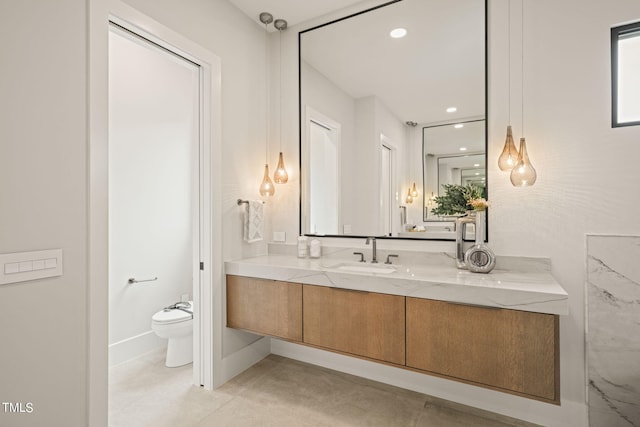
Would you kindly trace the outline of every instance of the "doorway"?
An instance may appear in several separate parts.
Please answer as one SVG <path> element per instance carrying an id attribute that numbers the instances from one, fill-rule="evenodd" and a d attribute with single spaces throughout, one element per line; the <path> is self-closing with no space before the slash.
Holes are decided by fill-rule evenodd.
<path id="1" fill-rule="evenodd" d="M 206 99 L 207 78 L 202 66 L 179 52 L 153 40 L 145 33 L 125 23 L 109 21 L 109 69 L 108 218 L 109 225 L 108 246 L 109 293 L 109 365 L 133 358 L 167 344 L 151 330 L 151 316 L 165 307 L 182 300 L 193 302 L 193 383 L 199 385 L 212 386 L 210 360 L 212 356 L 205 331 L 211 331 L 212 305 L 202 298 L 202 293 L 211 294 L 211 263 L 203 260 L 209 259 L 211 239 L 210 228 L 210 166 L 205 154 L 210 153 Z"/>

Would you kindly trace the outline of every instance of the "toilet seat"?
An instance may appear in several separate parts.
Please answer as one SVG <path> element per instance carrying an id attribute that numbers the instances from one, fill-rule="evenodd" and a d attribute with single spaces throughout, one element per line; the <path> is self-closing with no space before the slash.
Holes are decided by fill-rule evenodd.
<path id="1" fill-rule="evenodd" d="M 178 323 L 190 320 L 193 318 L 193 315 L 179 309 L 173 309 L 169 310 L 162 310 L 156 313 L 152 317 L 152 322 L 158 324 L 171 324 Z"/>

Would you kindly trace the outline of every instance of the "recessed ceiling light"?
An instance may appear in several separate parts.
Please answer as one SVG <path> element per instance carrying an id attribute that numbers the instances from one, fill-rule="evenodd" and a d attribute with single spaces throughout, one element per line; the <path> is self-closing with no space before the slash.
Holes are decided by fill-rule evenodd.
<path id="1" fill-rule="evenodd" d="M 477 176 L 479 176 L 480 175 L 478 171 L 477 173 L 474 174 Z"/>
<path id="2" fill-rule="evenodd" d="M 457 111 L 457 108 L 455 107 L 450 107 L 446 109 L 447 114 L 448 113 L 452 113 Z"/>
<path id="3" fill-rule="evenodd" d="M 477 163 L 473 165 L 475 166 L 473 167 L 478 167 L 481 165 Z"/>
<path id="4" fill-rule="evenodd" d="M 485 181 L 487 179 L 483 177 L 483 178 L 480 179 L 483 181 Z"/>
<path id="5" fill-rule="evenodd" d="M 457 124 L 456 125 L 455 123 L 454 128 L 459 129 L 464 127 L 464 125 L 460 123 Z"/>
<path id="6" fill-rule="evenodd" d="M 401 38 L 406 36 L 407 32 L 408 31 L 404 28 L 395 28 L 397 29 L 393 29 L 390 33 L 390 36 L 393 38 Z"/>
<path id="7" fill-rule="evenodd" d="M 459 150 L 461 151 L 465 151 L 468 149 L 465 147 L 460 147 Z"/>

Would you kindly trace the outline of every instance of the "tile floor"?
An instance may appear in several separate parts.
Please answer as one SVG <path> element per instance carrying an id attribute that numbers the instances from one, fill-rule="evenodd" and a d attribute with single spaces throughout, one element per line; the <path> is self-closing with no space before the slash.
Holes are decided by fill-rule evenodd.
<path id="1" fill-rule="evenodd" d="M 427 426 L 433 427 L 531 426 L 527 423 L 430 397 L 425 395 L 274 355 L 268 357 L 214 391 L 208 391 L 192 385 L 192 365 L 171 369 L 164 366 L 164 351 L 157 351 L 111 368 L 109 375 L 109 427 L 163 426 L 196 427 L 223 426 Z"/>

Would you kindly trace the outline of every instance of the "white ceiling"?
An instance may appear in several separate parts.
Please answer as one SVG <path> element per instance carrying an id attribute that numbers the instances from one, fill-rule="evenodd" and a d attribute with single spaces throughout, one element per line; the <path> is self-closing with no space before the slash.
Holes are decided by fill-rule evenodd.
<path id="1" fill-rule="evenodd" d="M 363 0 L 228 0 L 251 18 L 261 25 L 263 25 L 259 20 L 259 14 L 263 12 L 271 13 L 275 19 L 285 19 L 290 27 L 300 23 L 359 3 L 363 3 Z M 269 24 L 269 30 L 274 31 L 273 26 Z"/>

